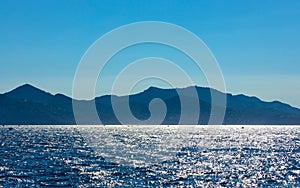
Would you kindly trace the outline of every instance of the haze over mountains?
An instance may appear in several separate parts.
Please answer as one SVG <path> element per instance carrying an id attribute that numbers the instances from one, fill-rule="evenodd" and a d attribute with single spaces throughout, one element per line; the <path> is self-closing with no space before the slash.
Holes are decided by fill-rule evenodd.
<path id="1" fill-rule="evenodd" d="M 60 94 L 53 95 L 47 92 L 41 90 L 28 84 L 26 84 L 8 92 L 0 95 L 0 124 L 7 125 L 63 125 L 76 124 L 73 113 L 72 104 L 72 99 L 64 95 Z M 277 101 L 273 102 L 265 102 L 255 97 L 250 97 L 243 95 L 236 95 L 226 94 L 213 90 L 221 95 L 226 95 L 227 99 L 227 106 L 225 115 L 224 124 L 245 125 L 243 124 L 272 125 L 281 124 L 296 125 L 300 125 L 300 110 L 291 106 Z M 150 101 L 155 98 L 161 98 L 165 102 L 167 109 L 167 114 L 162 124 L 178 124 L 180 117 L 180 101 L 176 89 L 163 89 L 151 87 L 146 90 L 137 94 L 129 96 L 132 113 L 139 119 L 143 120 L 148 118 L 150 114 L 148 107 Z M 113 111 L 111 103 L 111 96 L 108 95 L 95 98 L 95 101 L 80 101 L 83 102 L 95 102 L 97 107 L 98 114 L 103 124 L 120 124 Z M 198 124 L 207 124 L 210 116 L 211 106 L 211 90 L 208 88 L 196 87 L 200 104 L 200 116 Z M 120 103 L 125 102 L 125 97 L 112 96 Z M 86 122 L 83 124 L 95 124 L 89 118 L 87 113 Z M 190 88 L 184 88 L 180 90 L 187 90 Z"/>

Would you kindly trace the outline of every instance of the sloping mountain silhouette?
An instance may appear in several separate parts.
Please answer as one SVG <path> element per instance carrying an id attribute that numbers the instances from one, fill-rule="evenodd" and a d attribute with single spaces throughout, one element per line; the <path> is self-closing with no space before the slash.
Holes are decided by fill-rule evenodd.
<path id="1" fill-rule="evenodd" d="M 61 94 L 53 95 L 28 84 L 25 84 L 9 92 L 0 95 L 0 124 L 7 125 L 53 125 L 76 124 L 73 113 L 72 104 L 72 98 Z M 209 88 L 200 87 L 196 87 L 198 97 L 198 101 L 200 105 L 200 116 L 198 124 L 207 124 L 211 113 L 211 92 L 217 92 L 218 95 L 226 95 L 227 99 L 227 103 L 225 117 L 223 124 L 237 124 L 242 125 L 246 124 L 271 125 L 283 124 L 296 125 L 300 125 L 300 110 L 289 105 L 277 101 L 271 102 L 265 102 L 255 97 L 250 97 L 243 95 L 239 95 L 225 94 Z M 178 124 L 180 119 L 181 111 L 180 100 L 185 100 L 186 103 L 194 102 L 188 92 L 191 87 L 179 89 L 164 89 L 151 87 L 140 93 L 129 96 L 129 104 L 133 115 L 140 120 L 145 120 L 150 117 L 149 102 L 155 98 L 160 98 L 166 103 L 167 111 L 163 124 Z M 103 124 L 120 124 L 114 113 L 111 102 L 111 97 L 114 97 L 117 106 L 126 102 L 126 96 L 113 96 L 108 95 L 99 97 L 91 101 L 77 101 L 82 103 L 95 102 L 98 114 Z M 182 90 L 187 94 L 180 99 L 177 93 L 178 90 Z M 94 124 L 94 122 L 89 120 L 88 113 L 84 124 Z"/>

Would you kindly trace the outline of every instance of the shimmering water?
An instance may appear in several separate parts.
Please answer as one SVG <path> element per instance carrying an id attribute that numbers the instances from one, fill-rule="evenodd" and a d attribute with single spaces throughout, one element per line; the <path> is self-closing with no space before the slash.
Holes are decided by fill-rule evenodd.
<path id="1" fill-rule="evenodd" d="M 52 186 L 57 187 L 90 187 L 113 186 L 162 186 L 169 187 L 186 186 L 195 187 L 199 186 L 218 187 L 224 186 L 228 187 L 237 186 L 257 186 L 300 187 L 300 127 L 271 127 L 253 126 L 244 128 L 231 126 L 214 128 L 199 126 L 195 127 L 153 126 L 107 126 L 103 127 L 49 126 L 26 126 L 14 127 L 10 131 L 7 126 L 0 128 L 0 187 Z"/>

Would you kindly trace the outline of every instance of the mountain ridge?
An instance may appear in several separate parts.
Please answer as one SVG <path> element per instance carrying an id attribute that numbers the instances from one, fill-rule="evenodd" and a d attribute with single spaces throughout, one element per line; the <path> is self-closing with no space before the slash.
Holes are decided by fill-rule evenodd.
<path id="1" fill-rule="evenodd" d="M 29 84 L 25 84 L 5 93 L 0 94 L 0 124 L 76 124 L 72 107 L 72 98 L 59 93 L 53 94 L 42 90 Z M 278 101 L 266 102 L 254 96 L 250 97 L 242 94 L 237 95 L 233 95 L 229 93 L 223 93 L 213 89 L 195 86 L 198 96 L 198 101 L 200 104 L 200 116 L 198 124 L 207 124 L 210 115 L 211 107 L 211 92 L 217 92 L 218 95 L 226 95 L 227 99 L 227 103 L 225 116 L 223 124 L 267 124 L 300 124 L 300 109 Z M 176 90 L 180 90 L 187 93 L 186 97 L 190 97 L 189 88 L 163 89 L 152 86 L 142 92 L 127 96 L 105 95 L 96 97 L 92 100 L 74 100 L 82 102 L 95 102 L 98 114 L 101 120 L 104 124 L 120 124 L 113 111 L 110 98 L 114 97 L 118 104 L 124 103 L 126 98 L 129 97 L 132 114 L 139 119 L 146 119 L 150 117 L 150 112 L 148 107 L 151 100 L 155 98 L 160 98 L 166 103 L 167 111 L 166 117 L 162 124 L 178 124 L 180 117 L 180 101 Z M 88 116 L 86 124 L 94 124 L 90 122 Z M 188 101 L 188 98 L 183 99 Z"/>

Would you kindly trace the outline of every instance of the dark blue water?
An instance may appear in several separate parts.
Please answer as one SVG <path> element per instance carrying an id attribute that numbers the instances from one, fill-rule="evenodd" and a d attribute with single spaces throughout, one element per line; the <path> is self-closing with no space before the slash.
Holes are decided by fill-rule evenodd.
<path id="1" fill-rule="evenodd" d="M 66 187 L 139 186 L 163 186 L 167 187 L 176 186 L 223 186 L 227 187 L 238 186 L 261 186 L 300 187 L 300 127 L 247 127 L 243 129 L 239 127 L 212 128 L 208 127 L 140 127 L 115 126 L 109 127 L 89 127 L 55 126 L 49 127 L 19 126 L 9 130 L 7 126 L 0 128 L 0 187 L 20 187 L 33 186 Z"/>

